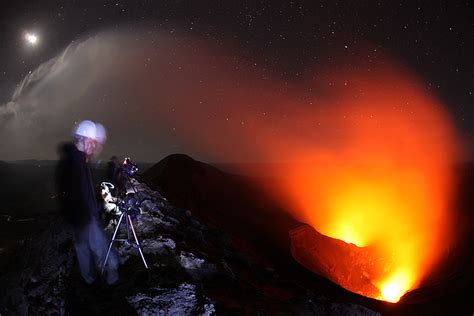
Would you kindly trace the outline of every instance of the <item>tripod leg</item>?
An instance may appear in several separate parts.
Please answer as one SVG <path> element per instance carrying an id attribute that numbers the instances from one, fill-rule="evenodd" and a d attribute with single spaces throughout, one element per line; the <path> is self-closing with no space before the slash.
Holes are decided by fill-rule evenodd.
<path id="1" fill-rule="evenodd" d="M 128 219 L 126 222 L 127 239 L 128 240 L 130 240 L 130 225 Z"/>
<path id="2" fill-rule="evenodd" d="M 103 275 L 111 249 L 117 233 L 124 215 L 124 213 L 122 213 L 117 224 L 108 249 L 101 271 L 101 275 Z"/>
<path id="3" fill-rule="evenodd" d="M 130 226 L 134 236 L 135 240 L 137 246 L 141 257 L 146 269 L 148 269 L 148 266 L 145 259 L 143 254 L 137 237 L 135 232 L 131 217 L 129 216 L 131 215 L 127 215 Z"/>

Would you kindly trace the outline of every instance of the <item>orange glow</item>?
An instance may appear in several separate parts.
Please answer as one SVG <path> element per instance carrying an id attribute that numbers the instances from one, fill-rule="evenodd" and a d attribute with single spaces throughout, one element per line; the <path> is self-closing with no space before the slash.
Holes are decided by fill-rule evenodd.
<path id="1" fill-rule="evenodd" d="M 322 234 L 360 246 L 347 252 L 355 255 L 359 249 L 363 257 L 357 260 L 359 275 L 354 277 L 350 270 L 351 258 L 333 258 L 334 262 L 346 260 L 343 271 L 336 266 L 325 266 L 325 276 L 349 290 L 366 296 L 396 302 L 405 293 L 418 287 L 427 273 L 437 264 L 453 240 L 451 202 L 454 181 L 452 169 L 460 154 L 457 134 L 443 106 L 423 82 L 401 66 L 378 53 L 377 60 L 358 65 L 356 60 L 367 60 L 367 55 L 373 55 L 373 50 L 351 58 L 348 64 L 336 62 L 326 69 L 315 70 L 310 77 L 297 82 L 279 82 L 276 78 L 263 80 L 252 71 L 241 70 L 229 61 L 234 58 L 217 58 L 201 49 L 202 56 L 191 54 L 179 45 L 178 54 L 173 50 L 162 58 L 156 80 L 135 80 L 144 86 L 144 100 L 150 104 L 150 117 L 161 117 L 166 125 L 173 127 L 173 136 L 209 155 L 210 161 L 283 162 L 272 169 L 273 174 L 285 176 L 285 180 L 268 189 L 296 219 L 308 224 Z M 296 260 L 316 273 L 319 266 L 302 261 L 323 258 L 300 255 L 292 251 Z M 197 61 L 182 73 L 167 65 L 182 64 L 189 59 Z M 318 251 L 303 242 L 297 251 Z"/>
<path id="2" fill-rule="evenodd" d="M 296 217 L 312 226 L 321 233 L 361 247 L 377 248 L 376 255 L 371 258 L 366 277 L 379 290 L 379 294 L 364 292 L 348 281 L 342 285 L 336 268 L 328 278 L 339 281 L 341 286 L 360 294 L 396 303 L 402 295 L 418 286 L 426 273 L 438 262 L 442 253 L 450 244 L 450 203 L 453 181 L 451 170 L 458 153 L 456 136 L 447 116 L 442 110 L 441 105 L 432 97 L 408 74 L 395 68 L 385 67 L 383 71 L 373 74 L 356 77 L 348 72 L 330 79 L 338 83 L 343 78 L 352 84 L 349 88 L 341 84 L 333 103 L 322 120 L 328 127 L 318 133 L 333 139 L 330 145 L 300 148 L 293 146 L 291 150 L 297 152 L 308 164 L 294 164 L 287 172 L 291 176 L 281 189 L 286 194 Z"/>
<path id="3" fill-rule="evenodd" d="M 391 302 L 398 302 L 400 298 L 406 291 L 406 290 L 410 288 L 410 284 L 408 274 L 402 272 L 393 277 L 389 277 L 385 283 L 381 285 L 381 299 Z"/>

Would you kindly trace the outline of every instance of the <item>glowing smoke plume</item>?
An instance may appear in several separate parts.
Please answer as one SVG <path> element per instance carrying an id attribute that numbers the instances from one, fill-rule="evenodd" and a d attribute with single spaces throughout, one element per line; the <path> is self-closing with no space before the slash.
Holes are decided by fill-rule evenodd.
<path id="1" fill-rule="evenodd" d="M 137 160 L 159 159 L 165 154 L 184 151 L 199 159 L 211 161 L 289 162 L 273 172 L 287 176 L 283 184 L 272 188 L 272 192 L 298 218 L 322 233 L 361 246 L 375 246 L 382 257 L 391 259 L 370 280 L 379 290 L 378 298 L 395 301 L 405 292 L 416 287 L 450 244 L 450 201 L 453 182 L 450 170 L 458 155 L 456 134 L 442 106 L 411 74 L 387 59 L 375 64 L 357 66 L 341 63 L 313 71 L 314 76 L 297 84 L 285 83 L 260 69 L 232 54 L 198 39 L 160 35 L 148 41 L 146 35 L 101 33 L 94 37 L 70 46 L 58 57 L 44 64 L 23 81 L 9 102 L 0 107 L 0 153 L 3 159 L 54 158 L 57 143 L 68 138 L 74 121 L 88 117 L 106 124 L 110 136 L 105 155 L 117 154 L 130 155 Z"/>
<path id="2" fill-rule="evenodd" d="M 294 166 L 287 171 L 291 178 L 283 188 L 283 192 L 290 192 L 290 202 L 297 207 L 294 215 L 324 234 L 360 246 L 377 246 L 379 257 L 388 259 L 380 265 L 379 273 L 369 276 L 370 281 L 381 291 L 375 298 L 396 302 L 406 292 L 417 287 L 425 275 L 434 265 L 449 245 L 452 236 L 450 231 L 451 217 L 450 201 L 454 183 L 452 168 L 458 156 L 457 140 L 447 114 L 443 112 L 441 105 L 408 73 L 389 64 L 369 73 L 339 73 L 325 78 L 335 86 L 331 103 L 322 122 L 328 126 L 323 135 L 331 135 L 336 141 L 328 146 L 312 146 L 308 143 L 302 144 L 300 139 L 287 138 L 284 143 L 290 151 L 298 153 L 308 163 Z M 313 117 L 314 113 L 308 112 L 305 117 Z"/>

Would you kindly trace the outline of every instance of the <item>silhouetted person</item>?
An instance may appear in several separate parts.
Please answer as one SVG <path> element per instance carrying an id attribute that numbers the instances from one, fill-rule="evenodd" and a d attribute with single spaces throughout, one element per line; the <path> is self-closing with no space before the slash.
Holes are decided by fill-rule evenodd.
<path id="1" fill-rule="evenodd" d="M 91 121 L 82 121 L 74 131 L 74 143 L 64 144 L 60 149 L 61 157 L 56 170 L 56 182 L 60 205 L 66 221 L 72 225 L 74 233 L 74 243 L 80 271 L 86 283 L 90 284 L 95 281 L 94 265 L 100 268 L 104 261 L 108 246 L 108 242 L 104 232 L 99 224 L 100 216 L 100 208 L 98 204 L 90 170 L 88 164 L 93 155 L 97 155 L 105 142 L 105 130 L 102 125 L 96 124 Z M 119 263 L 115 253 L 110 253 L 106 271 L 106 280 L 110 285 L 118 280 L 117 268 Z"/>
<path id="2" fill-rule="evenodd" d="M 116 156 L 112 156 L 110 160 L 107 164 L 106 177 L 108 182 L 112 183 L 115 186 L 117 186 L 119 178 L 120 168 L 117 157 Z"/>

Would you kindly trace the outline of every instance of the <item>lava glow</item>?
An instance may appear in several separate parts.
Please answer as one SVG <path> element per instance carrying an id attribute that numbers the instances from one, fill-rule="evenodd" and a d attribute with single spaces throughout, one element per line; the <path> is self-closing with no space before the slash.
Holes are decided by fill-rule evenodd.
<path id="1" fill-rule="evenodd" d="M 98 119 L 115 131 L 123 143 L 133 147 L 111 147 L 118 151 L 147 153 L 184 151 L 206 161 L 277 162 L 272 172 L 284 180 L 263 184 L 281 205 L 299 220 L 310 225 L 321 234 L 355 244 L 358 248 L 338 242 L 350 250 L 339 254 L 357 254 L 357 258 L 329 258 L 325 276 L 349 290 L 370 297 L 395 302 L 406 292 L 417 288 L 450 247 L 454 236 L 451 203 L 454 181 L 451 167 L 459 158 L 458 138 L 444 107 L 422 81 L 374 48 L 357 55 L 350 54 L 345 64 L 332 55 L 333 64 L 324 69 L 306 70 L 307 77 L 282 81 L 279 76 L 257 68 L 257 64 L 252 62 L 249 69 L 233 54 L 202 41 L 190 42 L 178 36 L 160 35 L 160 48 L 137 45 L 135 34 L 120 40 L 104 35 L 70 48 L 59 58 L 41 84 L 36 84 L 37 76 L 28 76 L 29 81 L 19 90 L 21 95 L 14 100 L 18 105 L 31 103 L 45 111 L 43 126 L 58 121 L 52 113 L 74 109 L 68 116 L 71 122 L 77 116 L 76 109 L 100 114 Z M 16 140 L 24 131 L 24 125 L 37 119 L 25 110 L 8 121 L 9 135 Z M 98 107 L 87 101 L 102 98 L 104 87 L 101 82 L 122 93 Z M 31 153 L 32 139 L 41 139 L 32 135 L 10 143 Z M 305 255 L 315 250 L 305 243 L 300 249 Z M 54 100 L 59 100 L 54 108 L 41 106 Z M 127 132 L 124 136 L 121 122 L 127 122 Z M 328 257 L 335 257 L 335 252 L 325 248 Z M 7 158 L 14 148 L 2 151 Z M 28 40 L 37 44 L 38 38 L 31 36 Z M 112 59 L 110 54 L 118 51 L 122 53 Z M 77 78 L 81 78 L 81 89 L 76 85 Z M 121 47 L 131 47 L 123 55 Z M 80 67 L 62 67 L 77 63 Z M 144 69 L 142 60 L 150 61 Z M 357 264 L 357 276 L 352 273 Z"/>
<path id="2" fill-rule="evenodd" d="M 439 261 L 441 255 L 449 246 L 451 234 L 450 200 L 454 180 L 451 169 L 458 153 L 456 136 L 448 118 L 439 103 L 408 74 L 395 68 L 386 67 L 383 71 L 374 74 L 357 76 L 347 73 L 332 78 L 333 82 L 341 83 L 337 95 L 322 121 L 327 125 L 327 130 L 322 129 L 318 132 L 333 140 L 328 146 L 294 146 L 294 150 L 308 163 L 296 165 L 288 170 L 291 179 L 284 185 L 283 192 L 290 192 L 289 203 L 296 211 L 294 215 L 323 234 L 362 247 L 370 247 L 377 250 L 366 276 L 380 292 L 376 294 L 358 293 L 391 302 L 397 302 L 402 295 L 418 286 L 427 272 Z M 352 291 L 358 292 L 351 283 L 341 285 Z M 351 83 L 352 87 L 342 84 L 342 80 Z"/>
<path id="3" fill-rule="evenodd" d="M 174 105 L 170 111 L 153 108 L 160 115 L 177 126 L 183 138 L 200 145 L 200 149 L 213 153 L 216 161 L 234 161 L 247 152 L 252 159 L 282 162 L 273 172 L 279 175 L 284 174 L 287 180 L 270 189 L 277 200 L 298 219 L 325 235 L 369 249 L 372 257 L 367 259 L 362 277 L 369 280 L 370 284 L 364 288 L 351 283 L 351 277 L 326 276 L 346 288 L 363 295 L 394 302 L 409 290 L 416 288 L 450 245 L 451 235 L 450 199 L 454 181 L 451 168 L 458 157 L 458 142 L 456 133 L 443 106 L 419 80 L 408 71 L 388 59 L 360 67 L 353 63 L 333 65 L 326 70 L 316 70 L 314 76 L 299 86 L 287 86 L 277 82 L 262 83 L 251 76 L 242 76 L 244 84 L 237 84 L 230 79 L 241 75 L 224 76 L 216 71 L 219 67 L 205 67 L 201 65 L 219 63 L 202 56 L 198 67 L 190 68 L 185 81 L 183 75 L 174 81 L 174 71 L 165 76 L 163 65 L 159 73 L 168 79 L 159 85 L 166 92 L 159 96 L 154 92 L 146 99 Z M 207 86 L 196 85 L 204 75 Z M 333 274 L 340 273 L 334 267 Z"/>
<path id="4" fill-rule="evenodd" d="M 407 274 L 402 271 L 400 274 L 388 279 L 388 281 L 381 286 L 381 298 L 387 301 L 392 302 L 397 302 L 400 298 L 406 291 L 406 290 L 410 288 L 409 278 Z"/>
<path id="5" fill-rule="evenodd" d="M 215 161 L 257 160 L 267 162 L 280 162 L 272 172 L 286 178 L 269 189 L 276 199 L 299 220 L 310 225 L 321 234 L 354 244 L 371 255 L 359 262 L 363 286 L 346 270 L 340 272 L 335 265 L 326 276 L 352 292 L 396 303 L 405 292 L 416 288 L 450 246 L 452 222 L 450 204 L 454 181 L 451 169 L 459 154 L 457 135 L 443 106 L 422 81 L 388 58 L 362 65 L 355 65 L 356 60 L 367 60 L 367 54 L 353 57 L 347 64 L 339 63 L 314 71 L 314 75 L 293 85 L 269 80 L 264 83 L 248 74 L 237 72 L 223 59 L 200 56 L 187 57 L 188 52 L 173 52 L 161 58 L 157 80 L 135 80 L 150 83 L 143 86 L 145 102 L 152 104 L 158 101 L 165 106 L 150 106 L 150 116 L 166 117 L 166 122 L 172 123 L 174 133 L 190 143 L 199 145 L 199 150 L 210 153 Z M 188 67 L 184 75 L 167 66 L 181 54 L 183 60 L 191 59 L 199 62 Z M 355 258 L 339 258 L 350 263 Z M 198 85 L 202 78 L 206 78 L 205 84 Z"/>

